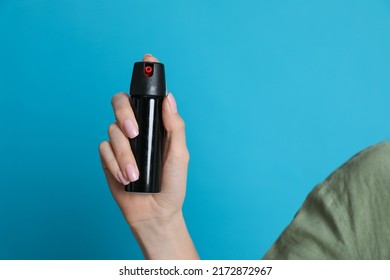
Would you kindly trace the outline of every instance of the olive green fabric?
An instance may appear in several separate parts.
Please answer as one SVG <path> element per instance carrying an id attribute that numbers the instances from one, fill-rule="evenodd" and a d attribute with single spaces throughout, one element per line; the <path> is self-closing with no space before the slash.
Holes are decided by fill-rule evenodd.
<path id="1" fill-rule="evenodd" d="M 265 254 L 264 259 L 390 259 L 390 142 L 383 142 L 367 149 L 356 155 L 333 173 L 322 183 L 316 186 L 309 195 L 289 226 L 284 231 L 267 253 Z"/>

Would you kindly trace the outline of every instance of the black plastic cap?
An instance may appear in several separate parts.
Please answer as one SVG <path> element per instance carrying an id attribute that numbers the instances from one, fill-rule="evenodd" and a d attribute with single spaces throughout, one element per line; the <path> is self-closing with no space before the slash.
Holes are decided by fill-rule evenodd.
<path id="1" fill-rule="evenodd" d="M 136 62 L 134 65 L 132 77 L 130 87 L 130 95 L 135 96 L 165 96 L 166 92 L 165 75 L 164 64 L 155 62 Z"/>

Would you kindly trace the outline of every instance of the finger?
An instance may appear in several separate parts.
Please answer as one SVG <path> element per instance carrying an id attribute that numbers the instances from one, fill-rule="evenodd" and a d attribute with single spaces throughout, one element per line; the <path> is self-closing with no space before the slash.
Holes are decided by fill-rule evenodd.
<path id="1" fill-rule="evenodd" d="M 143 58 L 143 61 L 146 62 L 159 62 L 158 59 L 153 56 L 154 55 L 149 54 L 145 54 Z"/>
<path id="2" fill-rule="evenodd" d="M 111 145 L 120 169 L 125 178 L 126 179 L 132 182 L 136 181 L 139 177 L 139 173 L 129 142 L 129 140 L 116 123 L 110 125 L 108 133 L 109 135 Z"/>
<path id="3" fill-rule="evenodd" d="M 99 145 L 99 149 L 103 168 L 107 176 L 108 171 L 120 184 L 126 185 L 130 183 L 130 181 L 125 178 L 121 170 L 120 169 L 111 145 L 109 141 L 104 141 Z"/>
<path id="4" fill-rule="evenodd" d="M 168 157 L 171 156 L 182 163 L 184 162 L 188 162 L 189 158 L 188 150 L 186 144 L 185 129 L 185 125 L 184 121 L 180 116 L 177 111 L 177 104 L 171 92 L 165 98 L 163 102 L 162 109 L 162 114 L 164 126 L 167 132 L 167 146 L 169 150 L 169 154 L 165 155 Z"/>
<path id="5" fill-rule="evenodd" d="M 125 197 L 125 193 L 123 190 L 122 182 L 118 183 L 118 177 L 113 175 L 109 170 L 105 158 L 103 158 L 103 154 L 101 153 L 100 152 L 100 157 L 103 168 L 108 184 L 108 185 L 113 196 L 117 201 L 119 205 L 123 205 L 123 202 L 119 202 L 122 200 L 125 200 L 124 195 Z M 104 149 L 105 142 L 109 143 L 108 141 L 104 141 L 99 147 L 99 149 L 103 148 Z"/>
<path id="6" fill-rule="evenodd" d="M 129 101 L 129 97 L 125 92 L 121 92 L 115 95 L 114 95 L 111 101 L 112 106 L 114 110 L 115 117 L 118 124 L 127 137 L 132 138 L 136 137 L 139 134 L 138 125 L 132 109 Z"/>

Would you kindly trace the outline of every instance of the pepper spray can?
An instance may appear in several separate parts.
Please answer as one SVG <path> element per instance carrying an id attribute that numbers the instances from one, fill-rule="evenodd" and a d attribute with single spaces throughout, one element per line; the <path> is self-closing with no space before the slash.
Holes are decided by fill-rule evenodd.
<path id="1" fill-rule="evenodd" d="M 139 133 L 137 137 L 130 139 L 130 143 L 139 171 L 139 179 L 125 186 L 126 192 L 153 193 L 158 193 L 161 189 L 161 183 L 163 159 L 163 153 L 166 134 L 162 120 L 162 106 L 163 100 L 166 94 L 166 89 L 164 64 L 155 62 L 136 62 L 134 65 L 130 89 L 130 102 L 137 120 L 139 129 Z"/>

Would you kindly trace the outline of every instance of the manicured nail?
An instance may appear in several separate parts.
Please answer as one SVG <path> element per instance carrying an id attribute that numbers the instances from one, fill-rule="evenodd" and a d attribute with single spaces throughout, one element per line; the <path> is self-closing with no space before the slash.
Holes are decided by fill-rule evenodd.
<path id="1" fill-rule="evenodd" d="M 137 136 L 139 133 L 138 129 L 137 128 L 133 123 L 132 121 L 128 120 L 126 120 L 123 125 L 123 127 L 126 133 L 129 138 L 133 138 Z"/>
<path id="2" fill-rule="evenodd" d="M 127 176 L 131 182 L 135 182 L 134 181 L 138 180 L 139 176 L 138 170 L 131 164 L 128 164 L 125 169 L 127 174 Z"/>
<path id="3" fill-rule="evenodd" d="M 123 185 L 127 185 L 131 182 L 130 181 L 124 178 L 123 173 L 119 170 L 117 174 L 117 175 L 119 179 Z"/>
<path id="4" fill-rule="evenodd" d="M 173 112 L 171 113 L 177 113 L 177 107 L 176 102 L 172 94 L 173 93 L 169 93 L 167 96 L 167 97 L 171 111 Z"/>

